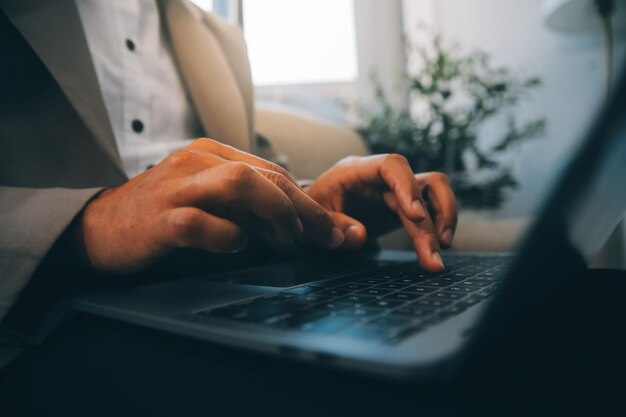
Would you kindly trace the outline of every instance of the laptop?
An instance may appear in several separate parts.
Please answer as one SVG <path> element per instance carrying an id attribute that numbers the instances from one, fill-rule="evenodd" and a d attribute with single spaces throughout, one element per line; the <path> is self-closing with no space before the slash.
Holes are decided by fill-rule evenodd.
<path id="1" fill-rule="evenodd" d="M 427 273 L 420 268 L 412 252 L 383 251 L 372 256 L 347 256 L 330 261 L 312 255 L 273 265 L 118 289 L 98 290 L 74 298 L 73 305 L 78 310 L 130 323 L 207 341 L 330 366 L 392 377 L 426 380 L 452 374 L 526 320 L 544 303 L 585 270 L 626 212 L 626 80 L 623 76 L 611 99 L 607 101 L 548 195 L 539 215 L 514 254 L 448 254 L 443 257 L 447 269 L 440 273 Z"/>

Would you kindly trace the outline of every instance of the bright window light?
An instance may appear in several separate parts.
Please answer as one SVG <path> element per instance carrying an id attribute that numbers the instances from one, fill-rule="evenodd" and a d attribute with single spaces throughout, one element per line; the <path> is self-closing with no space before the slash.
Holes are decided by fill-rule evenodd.
<path id="1" fill-rule="evenodd" d="M 201 8 L 209 12 L 213 10 L 213 0 L 192 0 L 193 4 L 194 3 Z"/>
<path id="2" fill-rule="evenodd" d="M 245 0 L 243 4 L 244 28 L 254 83 L 260 85 L 344 82 L 354 81 L 358 77 L 354 20 L 353 0 Z"/>

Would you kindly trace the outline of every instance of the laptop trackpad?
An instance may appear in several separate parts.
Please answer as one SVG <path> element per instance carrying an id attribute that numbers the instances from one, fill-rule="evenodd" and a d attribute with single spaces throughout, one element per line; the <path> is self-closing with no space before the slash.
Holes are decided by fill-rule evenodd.
<path id="1" fill-rule="evenodd" d="M 231 271 L 219 274 L 196 277 L 197 279 L 218 282 L 275 287 L 288 287 L 316 281 L 338 277 L 379 267 L 393 261 L 367 258 L 359 258 L 353 256 L 342 259 L 302 260 L 253 268 Z"/>
<path id="2" fill-rule="evenodd" d="M 100 291 L 75 297 L 72 304 L 79 310 L 109 316 L 125 316 L 129 313 L 133 312 L 141 314 L 172 314 L 187 313 L 194 310 L 215 306 L 277 291 L 276 288 L 261 286 L 242 285 L 222 282 L 213 282 L 195 279 L 185 279 L 174 281 L 120 289 Z"/>

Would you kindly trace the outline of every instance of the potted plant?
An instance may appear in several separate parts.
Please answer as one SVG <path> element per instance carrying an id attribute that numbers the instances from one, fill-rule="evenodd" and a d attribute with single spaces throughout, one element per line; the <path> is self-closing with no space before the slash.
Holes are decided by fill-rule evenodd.
<path id="1" fill-rule="evenodd" d="M 406 74 L 410 90 L 410 110 L 393 110 L 379 83 L 375 83 L 376 106 L 361 110 L 363 125 L 359 130 L 373 153 L 395 152 L 404 155 L 416 172 L 438 170 L 448 174 L 461 207 L 477 209 L 497 209 L 505 200 L 507 192 L 518 185 L 512 171 L 512 165 L 501 157 L 504 153 L 532 138 L 539 137 L 545 131 L 546 121 L 541 118 L 518 124 L 514 111 L 522 99 L 541 84 L 538 77 L 519 78 L 506 68 L 493 66 L 489 54 L 482 51 L 464 52 L 457 43 L 445 44 L 439 35 L 433 35 L 431 45 L 410 48 L 409 56 L 417 60 L 419 70 Z M 479 137 L 484 123 L 498 119 L 504 120 L 504 127 L 496 141 L 490 147 L 480 143 Z"/>

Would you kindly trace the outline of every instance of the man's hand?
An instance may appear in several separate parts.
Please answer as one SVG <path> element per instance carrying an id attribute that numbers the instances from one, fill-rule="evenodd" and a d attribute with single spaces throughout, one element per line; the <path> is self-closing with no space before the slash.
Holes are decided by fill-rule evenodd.
<path id="1" fill-rule="evenodd" d="M 214 252 L 227 253 L 242 249 L 247 243 L 247 229 L 270 230 L 283 239 L 296 239 L 302 236 L 328 248 L 334 248 L 342 244 L 344 237 L 342 231 L 337 229 L 326 211 L 299 188 L 286 170 L 270 162 L 209 139 L 199 139 L 180 151 L 176 152 L 159 164 L 117 188 L 104 191 L 84 209 L 79 227 L 89 261 L 96 270 L 121 273 L 141 270 L 176 247 L 199 248 Z"/>
<path id="2" fill-rule="evenodd" d="M 446 175 L 438 172 L 414 174 L 405 158 L 396 154 L 389 154 L 364 157 L 347 157 L 323 174 L 308 190 L 308 194 L 330 212 L 335 224 L 344 231 L 345 239 L 342 247 L 356 249 L 365 243 L 368 233 L 375 236 L 402 224 L 408 234 L 417 253 L 421 266 L 430 271 L 439 271 L 444 269 L 440 254 L 440 246 L 449 247 L 452 243 L 457 221 L 457 214 L 455 198 Z"/>

